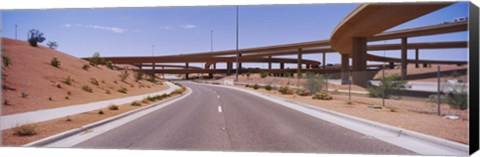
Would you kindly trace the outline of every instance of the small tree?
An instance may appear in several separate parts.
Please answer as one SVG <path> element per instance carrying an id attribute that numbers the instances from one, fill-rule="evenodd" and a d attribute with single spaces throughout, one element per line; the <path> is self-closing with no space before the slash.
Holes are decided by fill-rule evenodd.
<path id="1" fill-rule="evenodd" d="M 103 64 L 104 62 L 102 58 L 101 59 L 100 54 L 99 52 L 95 52 L 91 58 L 89 60 L 91 65 L 94 66 L 98 66 L 99 64 Z"/>
<path id="2" fill-rule="evenodd" d="M 388 99 L 393 94 L 402 89 L 404 89 L 407 82 L 402 80 L 400 80 L 400 76 L 398 74 L 394 74 L 394 75 L 387 76 L 382 79 L 378 87 L 374 86 L 371 86 L 367 88 L 370 97 L 383 97 Z"/>
<path id="3" fill-rule="evenodd" d="M 142 80 L 144 75 L 143 74 L 142 72 L 137 72 L 135 75 L 135 80 L 137 81 Z"/>
<path id="4" fill-rule="evenodd" d="M 53 41 L 48 41 L 47 46 L 52 49 L 56 49 L 58 46 L 57 42 Z"/>
<path id="5" fill-rule="evenodd" d="M 113 62 L 111 61 L 105 61 L 105 64 L 108 68 L 113 70 L 114 69 Z"/>
<path id="6" fill-rule="evenodd" d="M 459 87 L 455 87 L 449 94 L 446 94 L 447 100 L 447 104 L 448 102 L 449 106 L 455 109 L 457 109 L 464 110 L 468 108 L 468 99 L 467 86 L 464 84 Z"/>
<path id="7" fill-rule="evenodd" d="M 44 34 L 38 30 L 34 29 L 31 29 L 28 33 L 28 41 L 31 46 L 36 47 L 38 44 L 39 41 L 41 43 L 47 38 L 43 37 Z"/>
<path id="8" fill-rule="evenodd" d="M 323 90 L 325 83 L 325 78 L 321 75 L 315 74 L 311 72 L 307 72 L 306 75 L 306 79 L 307 77 L 306 83 L 304 83 L 303 87 L 312 93 L 316 93 L 321 91 L 322 90 Z"/>

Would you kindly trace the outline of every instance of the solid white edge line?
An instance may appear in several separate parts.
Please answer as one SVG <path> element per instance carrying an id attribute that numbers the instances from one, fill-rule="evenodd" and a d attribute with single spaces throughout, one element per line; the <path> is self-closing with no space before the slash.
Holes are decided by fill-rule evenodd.
<path id="1" fill-rule="evenodd" d="M 309 115 L 324 120 L 353 131 L 372 136 L 379 140 L 425 155 L 468 155 L 468 145 L 421 133 L 376 122 L 357 117 L 347 115 L 337 112 L 318 107 L 297 102 L 295 103 L 284 101 L 285 99 L 240 88 L 239 87 L 222 85 L 215 85 L 199 83 L 194 82 L 195 84 L 217 87 L 232 89 L 256 96 L 272 102 Z M 371 132 L 380 132 L 384 135 L 388 135 L 388 137 L 382 137 Z M 398 135 L 398 132 L 405 136 L 389 137 L 393 134 Z M 356 128 L 354 129 L 347 126 L 357 126 L 362 128 Z"/>

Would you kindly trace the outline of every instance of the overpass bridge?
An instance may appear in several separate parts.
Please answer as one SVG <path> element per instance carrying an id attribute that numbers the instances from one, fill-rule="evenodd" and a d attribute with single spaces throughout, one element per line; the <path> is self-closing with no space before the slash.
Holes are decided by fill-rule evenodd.
<path id="1" fill-rule="evenodd" d="M 368 70 L 367 61 L 373 61 L 388 62 L 391 69 L 395 63 L 400 63 L 402 79 L 406 78 L 407 64 L 412 62 L 418 68 L 420 64 L 467 64 L 467 61 L 429 60 L 423 60 L 419 59 L 420 50 L 435 49 L 468 48 L 467 41 L 434 42 L 412 43 L 407 42 L 408 38 L 443 34 L 467 31 L 468 23 L 464 21 L 385 32 L 386 30 L 411 20 L 453 4 L 449 2 L 438 2 L 433 3 L 419 3 L 385 4 L 362 4 L 353 11 L 335 28 L 330 39 L 279 45 L 239 49 L 239 61 L 235 69 L 232 64 L 236 62 L 236 50 L 231 50 L 151 57 L 103 57 L 116 64 L 130 64 L 138 66 L 142 71 L 157 73 L 185 74 L 186 79 L 190 73 L 207 73 L 211 76 L 215 74 L 232 74 L 234 70 L 238 68 L 240 73 L 251 72 L 266 72 L 275 74 L 292 73 L 300 74 L 305 72 L 328 73 L 341 72 L 343 83 L 349 82 L 347 71 L 353 71 L 352 79 L 355 84 L 364 85 L 370 78 L 360 73 Z M 326 68 L 326 53 L 337 53 L 341 55 L 341 66 L 337 68 Z M 367 51 L 384 51 L 387 50 L 399 50 L 402 58 L 392 58 L 368 54 Z M 268 63 L 268 69 L 242 69 L 242 63 Z M 368 42 L 385 41 L 383 40 L 401 39 L 401 44 L 385 44 L 369 45 Z M 302 59 L 304 54 L 323 54 L 322 61 Z M 407 59 L 407 50 L 415 50 L 415 59 Z M 188 63 L 203 63 L 205 67 L 191 67 Z M 295 69 L 285 69 L 285 64 L 297 64 Z M 226 69 L 217 69 L 216 65 L 220 63 L 226 63 Z M 296 55 L 296 58 L 277 58 L 286 55 Z M 165 65 L 167 63 L 182 63 L 182 66 Z M 279 64 L 279 69 L 273 69 L 271 64 Z M 373 65 L 377 67 L 384 65 Z"/>

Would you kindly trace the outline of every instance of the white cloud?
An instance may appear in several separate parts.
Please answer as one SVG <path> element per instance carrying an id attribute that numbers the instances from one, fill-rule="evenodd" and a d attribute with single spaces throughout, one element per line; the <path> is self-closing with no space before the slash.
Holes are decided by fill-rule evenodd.
<path id="1" fill-rule="evenodd" d="M 198 27 L 195 25 L 191 24 L 187 24 L 185 25 L 181 25 L 179 26 L 185 29 L 192 29 Z"/>
<path id="2" fill-rule="evenodd" d="M 174 29 L 172 27 L 168 26 L 160 26 L 160 29 L 165 30 Z"/>
<path id="3" fill-rule="evenodd" d="M 89 28 L 103 30 L 110 31 L 116 33 L 123 33 L 129 31 L 134 32 L 138 32 L 142 31 L 137 29 L 135 30 L 131 30 L 115 27 L 102 26 L 96 25 L 91 25 L 75 24 L 73 25 L 68 23 L 61 26 L 67 28 L 76 27 Z"/>

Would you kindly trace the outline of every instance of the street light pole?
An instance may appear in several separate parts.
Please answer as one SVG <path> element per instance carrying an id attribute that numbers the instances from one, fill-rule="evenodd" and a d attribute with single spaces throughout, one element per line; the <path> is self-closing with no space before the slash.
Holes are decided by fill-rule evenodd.
<path id="1" fill-rule="evenodd" d="M 209 31 L 211 32 L 211 52 L 213 52 L 213 30 Z"/>
<path id="2" fill-rule="evenodd" d="M 239 31 L 238 27 L 239 21 L 239 7 L 237 4 L 236 11 L 236 68 L 237 66 L 236 71 L 235 83 L 237 81 L 238 81 L 239 65 L 239 55 L 238 46 L 238 42 L 239 36 L 238 38 Z"/>
<path id="3" fill-rule="evenodd" d="M 152 45 L 152 58 L 154 55 L 154 45 Z"/>

